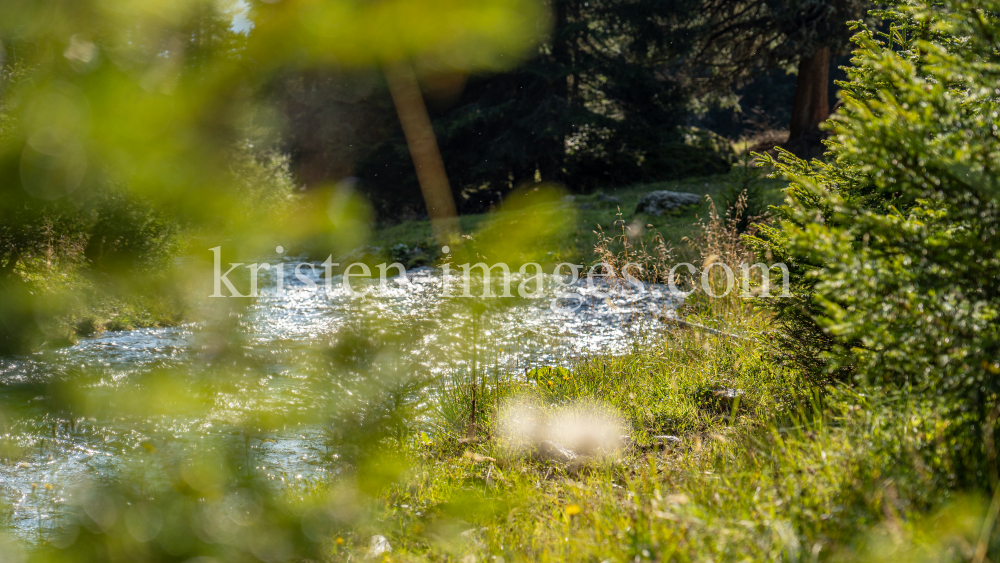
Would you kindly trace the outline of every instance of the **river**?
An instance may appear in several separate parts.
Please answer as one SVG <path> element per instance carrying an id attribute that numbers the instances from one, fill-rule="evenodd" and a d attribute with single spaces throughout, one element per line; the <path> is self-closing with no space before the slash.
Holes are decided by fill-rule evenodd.
<path id="1" fill-rule="evenodd" d="M 440 270 L 422 267 L 392 280 L 362 298 L 349 296 L 334 276 L 332 293 L 325 291 L 318 267 L 304 269 L 308 283 L 287 275 L 281 296 L 271 283 L 240 317 L 224 327 L 212 322 L 104 333 L 80 340 L 75 346 L 20 357 L 0 358 L 0 397 L 7 412 L 3 440 L 18 453 L 0 464 L 0 493 L 13 508 L 8 525 L 21 537 L 56 524 L 58 513 L 81 484 L 93 479 L 109 479 L 142 463 L 142 452 L 170 448 L 183 457 L 187 443 L 213 437 L 250 442 L 252 427 L 253 466 L 279 482 L 321 478 L 329 455 L 324 438 L 329 421 L 317 415 L 322 403 L 351 393 L 350 386 L 332 385 L 316 390 L 317 373 L 326 379 L 332 371 L 352 372 L 337 381 L 378 381 L 387 370 L 424 375 L 428 381 L 464 370 L 520 372 L 531 366 L 569 365 L 588 354 L 623 351 L 658 331 L 662 314 L 674 308 L 681 298 L 659 286 L 646 286 L 646 291 L 615 291 L 607 284 L 578 282 L 570 288 L 576 297 L 555 302 L 565 306 L 554 310 L 552 298 L 521 300 L 511 306 L 502 300 L 442 299 L 444 278 Z M 201 392 L 199 408 L 175 408 L 176 394 L 205 385 L 206 379 L 219 384 L 207 400 Z M 84 390 L 92 407 L 58 402 L 63 388 Z M 279 412 L 280 424 L 258 422 L 267 411 Z M 162 389 L 162 401 L 149 400 L 150 389 Z M 285 272 L 293 272 L 299 261 L 287 258 Z"/>

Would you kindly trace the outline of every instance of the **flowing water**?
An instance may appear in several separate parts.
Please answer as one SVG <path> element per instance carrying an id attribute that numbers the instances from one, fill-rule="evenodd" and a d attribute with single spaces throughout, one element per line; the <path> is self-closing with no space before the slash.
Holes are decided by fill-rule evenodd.
<path id="1" fill-rule="evenodd" d="M 51 525 L 76 485 L 90 479 L 107 479 L 133 469 L 142 452 L 169 449 L 182 458 L 190 441 L 213 437 L 255 445 L 246 461 L 273 479 L 288 482 L 316 477 L 329 467 L 325 425 L 295 412 L 312 412 L 319 395 L 338 393 L 337 387 L 315 394 L 308 385 L 310 376 L 328 369 L 355 369 L 357 378 L 375 377 L 364 371 L 371 364 L 329 363 L 330 351 L 346 334 L 363 333 L 383 343 L 379 357 L 391 350 L 391 364 L 431 376 L 462 370 L 519 370 L 536 365 L 566 365 L 587 354 L 625 350 L 644 335 L 656 334 L 660 321 L 681 299 L 658 285 L 622 292 L 608 284 L 578 282 L 567 290 L 574 296 L 521 300 L 504 308 L 490 305 L 496 300 L 443 298 L 445 278 L 438 269 L 422 268 L 393 279 L 361 298 L 349 296 L 335 275 L 328 293 L 318 268 L 301 268 L 305 281 L 287 274 L 281 295 L 270 285 L 228 333 L 209 323 L 104 333 L 67 348 L 14 358 L 0 358 L 0 399 L 20 415 L 7 421 L 4 440 L 20 449 L 0 464 L 0 493 L 13 504 L 10 526 L 22 537 Z M 51 385 L 79 379 L 94 397 L 112 397 L 118 391 L 146 386 L 151 373 L 165 373 L 192 387 L 219 370 L 222 364 L 228 372 L 243 370 L 204 410 L 178 412 L 117 399 L 121 411 L 60 412 L 53 404 Z M 252 434 L 238 429 L 256 413 L 269 409 L 283 412 L 284 422 Z M 285 272 L 295 272 L 296 261 L 286 260 Z M 557 286 L 551 275 L 545 282 L 549 290 Z M 240 357 L 236 363 L 223 358 Z"/>

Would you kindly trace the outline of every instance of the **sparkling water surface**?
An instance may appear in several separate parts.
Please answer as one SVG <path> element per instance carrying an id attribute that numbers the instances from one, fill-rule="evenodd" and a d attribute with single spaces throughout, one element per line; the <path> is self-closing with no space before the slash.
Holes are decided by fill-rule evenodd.
<path id="1" fill-rule="evenodd" d="M 139 418 L 59 418 L 36 392 L 49 381 L 88 374 L 96 388 L 116 389 L 155 369 L 182 369 L 190 364 L 201 365 L 228 341 L 202 323 L 104 333 L 81 340 L 74 346 L 27 356 L 0 359 L 0 389 L 28 414 L 8 428 L 8 438 L 26 445 L 26 453 L 13 461 L 0 463 L 0 493 L 14 502 L 13 529 L 24 536 L 57 522 L 58 506 L 73 494 L 74 486 L 88 479 L 111 479 L 125 469 L 126 458 L 134 472 L 135 453 L 164 449 L 181 458 L 186 454 L 183 440 L 195 436 L 248 441 L 227 423 L 255 404 L 262 389 L 271 408 L 304 409 L 309 397 L 301 397 L 302 357 L 291 351 L 325 346 L 347 327 L 362 323 L 389 337 L 397 333 L 414 337 L 405 350 L 405 361 L 430 374 L 441 374 L 477 363 L 477 369 L 519 369 L 536 365 L 568 365 L 586 354 L 623 351 L 661 328 L 661 321 L 683 299 L 657 285 L 623 287 L 598 280 L 578 282 L 562 291 L 572 294 L 553 301 L 556 279 L 546 276 L 547 295 L 481 314 L 477 325 L 472 319 L 478 299 L 443 298 L 445 280 L 440 270 L 422 267 L 390 280 L 385 286 L 376 286 L 363 298 L 352 297 L 341 287 L 342 277 L 332 276 L 328 293 L 320 266 L 300 268 L 308 281 L 298 280 L 294 274 L 299 261 L 285 260 L 284 290 L 279 296 L 272 281 L 242 318 L 240 347 L 259 363 L 246 384 L 259 394 L 237 390 L 206 416 L 153 415 Z M 285 482 L 320 477 L 329 465 L 320 462 L 328 453 L 323 438 L 324 428 L 303 422 L 263 436 L 254 436 L 254 458 L 251 463 L 271 478 Z M 449 293 L 461 294 L 460 281 L 449 279 Z"/>

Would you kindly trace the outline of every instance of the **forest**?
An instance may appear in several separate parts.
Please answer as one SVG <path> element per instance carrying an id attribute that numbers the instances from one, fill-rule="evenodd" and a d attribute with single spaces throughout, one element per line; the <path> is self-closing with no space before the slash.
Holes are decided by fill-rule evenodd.
<path id="1" fill-rule="evenodd" d="M 0 562 L 596 561 L 988 561 L 1000 558 L 1000 235 L 1000 0 L 7 0 L 0 4 Z"/>

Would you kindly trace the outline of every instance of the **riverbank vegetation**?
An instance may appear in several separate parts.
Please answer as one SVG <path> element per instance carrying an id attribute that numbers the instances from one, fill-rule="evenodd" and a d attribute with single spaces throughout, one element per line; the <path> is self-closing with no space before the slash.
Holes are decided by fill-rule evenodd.
<path id="1" fill-rule="evenodd" d="M 635 185 L 583 195 L 565 194 L 561 200 L 549 205 L 557 205 L 572 217 L 572 225 L 557 239 L 550 242 L 547 261 L 555 264 L 561 262 L 589 265 L 597 258 L 594 253 L 595 236 L 599 231 L 610 237 L 622 234 L 623 227 L 631 244 L 653 248 L 660 239 L 684 255 L 692 254 L 686 239 L 696 235 L 699 219 L 707 220 L 710 211 L 717 208 L 723 211 L 734 204 L 744 190 L 751 190 L 754 208 L 743 212 L 756 218 L 766 213 L 769 206 L 779 204 L 783 198 L 781 181 L 767 178 L 764 173 L 756 169 L 744 170 L 743 163 L 738 163 L 730 173 L 705 177 L 695 177 L 677 181 Z M 398 260 L 408 266 L 427 264 L 440 255 L 434 244 L 429 220 L 407 220 L 373 230 L 367 252 L 381 260 Z M 659 216 L 638 213 L 636 207 L 642 196 L 657 189 L 709 196 L 701 205 L 685 206 Z M 474 235 L 498 213 L 504 213 L 505 207 L 501 205 L 492 213 L 461 215 L 462 233 Z M 322 252 L 322 248 L 317 244 L 316 250 Z M 746 153 L 743 158 L 753 160 Z"/>
<path id="2" fill-rule="evenodd" d="M 678 54 L 663 40 L 583 49 L 568 36 L 615 42 L 607 33 L 670 16 L 680 30 L 688 13 L 653 14 L 596 3 L 592 20 L 610 27 L 573 26 L 589 11 L 553 12 L 553 39 L 546 43 L 531 25 L 546 18 L 533 3 L 497 3 L 487 18 L 471 7 L 452 19 L 460 44 L 438 38 L 439 17 L 288 1 L 254 6 L 254 33 L 234 34 L 223 17 L 87 12 L 112 31 L 148 22 L 153 48 L 110 31 L 99 43 L 74 32 L 71 17 L 45 32 L 22 26 L 14 42 L 36 74 L 12 68 L 0 115 L 0 174 L 4 174 L 0 252 L 0 353 L 37 348 L 53 318 L 82 333 L 174 321 L 176 310 L 199 307 L 189 349 L 125 370 L 99 362 L 62 362 L 38 353 L 35 372 L 16 371 L 30 356 L 5 357 L 0 405 L 0 470 L 43 476 L 22 491 L 4 487 L 0 561 L 764 561 L 988 561 L 1000 558 L 1000 474 L 995 443 L 1000 407 L 1000 190 L 997 186 L 1000 2 L 902 0 L 850 24 L 855 47 L 822 158 L 806 161 L 783 149 L 741 158 L 728 174 L 667 180 L 682 149 L 658 131 L 654 117 L 703 96 L 681 96 L 686 66 L 675 67 L 654 107 L 636 107 L 628 87 L 649 86 L 645 56 Z M 511 111 L 528 121 L 545 108 L 603 143 L 539 153 L 560 159 L 512 162 L 488 173 L 469 164 L 456 189 L 494 212 L 463 216 L 455 249 L 442 254 L 428 222 L 385 215 L 362 198 L 400 179 L 398 160 L 381 161 L 390 176 L 357 191 L 351 182 L 301 191 L 279 153 L 233 142 L 257 135 L 249 115 L 277 120 L 251 92 L 261 68 L 294 56 L 361 67 L 396 59 L 401 51 L 437 56 L 422 66 L 497 72 L 498 79 L 472 79 L 474 100 L 438 117 L 447 158 L 473 124 L 489 130 L 510 80 L 533 84 L 549 61 L 565 87 L 524 97 Z M 518 329 L 494 323 L 514 305 L 502 298 L 456 299 L 395 319 L 376 297 L 339 302 L 352 316 L 326 333 L 256 342 L 254 302 L 212 303 L 188 297 L 211 286 L 211 247 L 227 242 L 234 261 L 271 252 L 279 235 L 291 238 L 293 250 L 393 258 L 412 266 L 461 260 L 641 263 L 648 282 L 664 283 L 671 264 L 682 260 L 737 270 L 750 260 L 789 266 L 792 297 L 734 291 L 719 299 L 696 287 L 679 307 L 622 316 L 627 346 L 548 361 L 490 341 L 490 334 Z M 802 12 L 751 2 L 739 14 L 755 14 L 737 46 L 794 45 L 803 83 L 846 29 L 825 21 L 791 31 Z M 634 212 L 639 197 L 656 188 L 706 195 L 702 203 L 658 218 Z M 70 450 L 88 474 L 61 483 L 56 458 Z M 604 192 L 560 188 L 588 171 L 608 184 Z M 353 35 L 344 21 L 383 31 L 373 42 Z M 822 3 L 824 15 L 854 13 L 860 3 Z M 708 61 L 739 61 L 742 51 L 707 49 Z M 149 104 L 123 118 L 100 103 Z M 298 474 L 268 464 L 283 456 L 311 469 Z M 814 123 L 797 123 L 800 143 L 817 133 Z M 621 155 L 630 157 L 618 187 L 613 172 Z M 634 141 L 655 136 L 655 149 L 640 151 Z M 614 116 L 649 116 L 640 128 Z M 712 291 L 726 286 L 726 277 L 708 276 Z M 144 275 L 171 260 L 164 277 Z M 589 95 L 590 106 L 559 105 Z M 440 354 L 440 369 L 418 361 Z M 81 292 L 76 303 L 51 297 Z M 392 154 L 396 137 L 379 145 Z"/>

